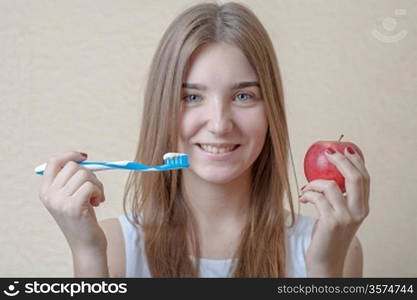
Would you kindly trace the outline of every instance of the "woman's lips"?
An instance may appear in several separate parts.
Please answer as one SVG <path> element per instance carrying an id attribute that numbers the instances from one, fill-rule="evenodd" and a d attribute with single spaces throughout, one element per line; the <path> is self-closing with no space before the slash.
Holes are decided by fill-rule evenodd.
<path id="1" fill-rule="evenodd" d="M 227 149 L 231 148 L 233 152 L 236 148 L 241 145 L 239 144 L 231 144 L 233 143 L 227 144 L 214 144 L 206 143 L 208 144 L 202 143 L 204 144 L 198 143 L 197 144 L 198 146 L 205 151 L 207 150 L 203 149 L 209 147 L 220 149 Z M 226 152 L 230 152 L 230 149 L 229 151 Z M 207 152 L 209 152 L 208 150 Z M 215 151 L 214 153 L 216 153 Z M 206 147 L 203 147 L 204 146 Z"/>
<path id="2" fill-rule="evenodd" d="M 233 156 L 240 147 L 241 145 L 239 144 L 235 145 L 234 149 L 232 151 L 220 153 L 214 153 L 205 151 L 201 146 L 201 144 L 196 144 L 197 147 L 201 153 L 207 157 L 212 160 L 226 160 Z"/>

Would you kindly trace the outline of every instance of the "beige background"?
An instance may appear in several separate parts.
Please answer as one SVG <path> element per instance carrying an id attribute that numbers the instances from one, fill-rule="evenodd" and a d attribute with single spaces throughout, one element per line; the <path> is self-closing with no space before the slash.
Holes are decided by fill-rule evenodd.
<path id="1" fill-rule="evenodd" d="M 80 1 L 24 1 L 0 0 L 0 7 L 0 155 L 1 164 L 0 173 L 1 204 L 0 215 L 0 277 L 72 276 L 71 256 L 63 235 L 38 198 L 41 178 L 32 172 L 35 166 L 46 161 L 53 154 L 69 150 L 87 151 L 91 160 L 117 160 L 132 159 L 135 151 L 144 83 L 150 60 L 165 29 L 175 16 L 195 1 L 133 1 Z M 244 1 L 258 15 L 270 34 L 278 54 L 284 80 L 289 125 L 297 175 L 301 185 L 305 183 L 302 163 L 306 149 L 317 140 L 337 139 L 341 133 L 361 147 L 366 157 L 367 167 L 371 175 L 371 214 L 358 232 L 365 255 L 364 276 L 369 277 L 417 277 L 416 123 L 417 109 L 417 1 L 366 1 L 300 0 L 260 1 Z M 122 195 L 127 173 L 122 170 L 97 173 L 105 187 L 107 202 L 96 211 L 99 219 L 116 216 L 122 213 Z M 313 207 L 302 206 L 302 214 L 317 215 Z"/>

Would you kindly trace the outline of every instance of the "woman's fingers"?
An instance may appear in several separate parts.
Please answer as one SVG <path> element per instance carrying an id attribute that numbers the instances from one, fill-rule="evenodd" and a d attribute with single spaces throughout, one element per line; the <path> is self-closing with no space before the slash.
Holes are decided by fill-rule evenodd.
<path id="1" fill-rule="evenodd" d="M 100 200 L 103 196 L 101 195 L 103 195 L 99 187 L 95 184 L 89 181 L 84 181 L 81 185 L 75 192 L 72 196 L 74 200 L 74 204 L 78 207 L 88 206 L 90 204 L 94 206 L 98 206 L 101 201 Z"/>
<path id="2" fill-rule="evenodd" d="M 361 156 L 351 148 L 351 150 L 355 153 L 351 153 L 348 151 L 348 147 L 347 146 L 344 150 L 344 154 L 357 169 L 361 172 L 364 177 L 370 177 L 367 170 L 365 166 L 365 163 Z"/>
<path id="3" fill-rule="evenodd" d="M 80 165 L 76 162 L 85 160 L 87 158 L 79 152 L 71 151 L 54 156 L 48 161 L 44 174 L 44 180 L 41 188 L 40 195 L 43 200 L 47 199 L 46 195 L 51 192 L 50 187 L 53 187 L 52 191 L 58 192 L 59 191 L 68 196 L 72 196 L 82 187 L 80 195 L 85 195 L 90 194 L 89 198 L 85 198 L 80 199 L 76 197 L 75 198 L 81 201 L 90 202 L 92 206 L 97 206 L 105 200 L 103 184 L 98 179 L 94 173 Z"/>
<path id="4" fill-rule="evenodd" d="M 355 166 L 362 174 L 363 175 L 364 191 L 363 190 L 364 195 L 363 200 L 364 198 L 364 204 L 366 211 L 369 211 L 369 200 L 370 180 L 370 176 L 365 166 L 364 160 L 362 158 L 357 152 L 353 153 L 349 153 L 349 150 L 348 152 L 346 147 L 345 150 L 345 155 Z"/>
<path id="5" fill-rule="evenodd" d="M 355 220 L 360 221 L 364 219 L 368 213 L 368 200 L 366 191 L 367 187 L 367 180 L 364 175 L 355 165 L 348 157 L 336 151 L 332 154 L 330 154 L 326 151 L 326 155 L 330 162 L 334 164 L 344 177 L 345 179 L 346 192 L 347 204 L 348 209 L 351 215 Z"/>
<path id="6" fill-rule="evenodd" d="M 341 214 L 346 214 L 347 209 L 346 202 L 342 193 L 337 183 L 333 180 L 324 180 L 319 179 L 309 182 L 302 190 L 303 192 L 312 191 L 324 194 L 325 198 L 327 198 L 331 205 L 334 209 L 336 213 Z"/>
<path id="7" fill-rule="evenodd" d="M 54 181 L 56 177 L 68 161 L 81 161 L 87 158 L 79 152 L 74 151 L 70 151 L 58 155 L 52 156 L 48 161 L 44 173 L 40 191 L 39 193 L 41 198 L 43 198 L 47 191 Z"/>
<path id="8" fill-rule="evenodd" d="M 98 189 L 98 193 L 94 192 L 92 199 L 91 204 L 95 206 L 104 201 L 104 188 L 102 183 L 101 183 L 93 172 L 82 167 L 71 177 L 63 188 L 63 190 L 66 194 L 70 196 L 74 196 L 81 187 L 87 182 L 89 182 L 94 185 Z"/>
<path id="9" fill-rule="evenodd" d="M 59 189 L 65 186 L 65 185 L 68 181 L 81 167 L 77 162 L 73 161 L 68 161 L 65 165 L 59 172 L 56 176 L 51 186 L 52 186 Z"/>
<path id="10" fill-rule="evenodd" d="M 317 192 L 313 191 L 310 190 L 303 193 L 301 197 L 300 196 L 300 201 L 304 203 L 309 203 L 314 204 L 315 207 L 319 215 L 325 219 L 327 219 L 333 215 L 334 215 L 334 209 L 331 204 L 325 197 L 322 193 Z"/>

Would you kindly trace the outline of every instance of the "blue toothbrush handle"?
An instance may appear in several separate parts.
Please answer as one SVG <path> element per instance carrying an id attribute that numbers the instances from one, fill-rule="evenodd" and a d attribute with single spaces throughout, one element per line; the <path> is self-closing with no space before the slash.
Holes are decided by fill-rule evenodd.
<path id="1" fill-rule="evenodd" d="M 84 161 L 80 161 L 82 162 L 78 162 L 78 164 L 92 171 L 97 171 L 115 169 L 139 170 L 141 170 L 145 171 L 148 170 L 152 170 L 153 168 L 149 166 L 140 164 L 135 162 L 128 161 L 106 162 Z M 35 168 L 35 173 L 39 175 L 43 175 L 46 167 L 46 163 L 45 163 Z"/>
<path id="2" fill-rule="evenodd" d="M 79 164 L 84 166 L 89 169 L 94 171 L 110 169 L 118 169 L 139 170 L 145 170 L 152 167 L 145 165 L 144 165 L 134 162 L 122 161 L 124 162 L 103 162 L 85 161 L 81 161 L 83 162 L 79 162 Z"/>

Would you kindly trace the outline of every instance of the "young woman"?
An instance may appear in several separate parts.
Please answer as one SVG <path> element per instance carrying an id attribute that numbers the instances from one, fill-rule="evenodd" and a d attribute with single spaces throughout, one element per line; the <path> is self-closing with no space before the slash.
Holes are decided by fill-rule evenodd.
<path id="1" fill-rule="evenodd" d="M 94 174 L 76 163 L 87 157 L 78 152 L 67 152 L 49 159 L 40 193 L 40 197 L 61 228 L 72 250 L 75 276 L 156 277 L 303 277 L 362 276 L 362 254 L 360 242 L 354 235 L 368 214 L 369 176 L 359 154 L 329 151 L 328 158 L 345 175 L 347 191 L 345 196 L 333 180 L 316 180 L 306 184 L 299 202 L 314 204 L 319 214 L 317 219 L 295 213 L 288 176 L 289 140 L 280 75 L 274 49 L 266 31 L 254 14 L 247 7 L 234 3 L 219 5 L 210 3 L 193 6 L 175 19 L 164 34 L 152 62 L 144 100 L 143 116 L 136 161 L 152 165 L 159 164 L 165 152 L 180 152 L 189 154 L 190 169 L 165 172 L 131 172 L 126 187 L 124 201 L 125 216 L 97 222 L 93 208 L 104 201 L 103 186 Z M 284 208 L 284 201 L 288 201 L 289 211 Z"/>

